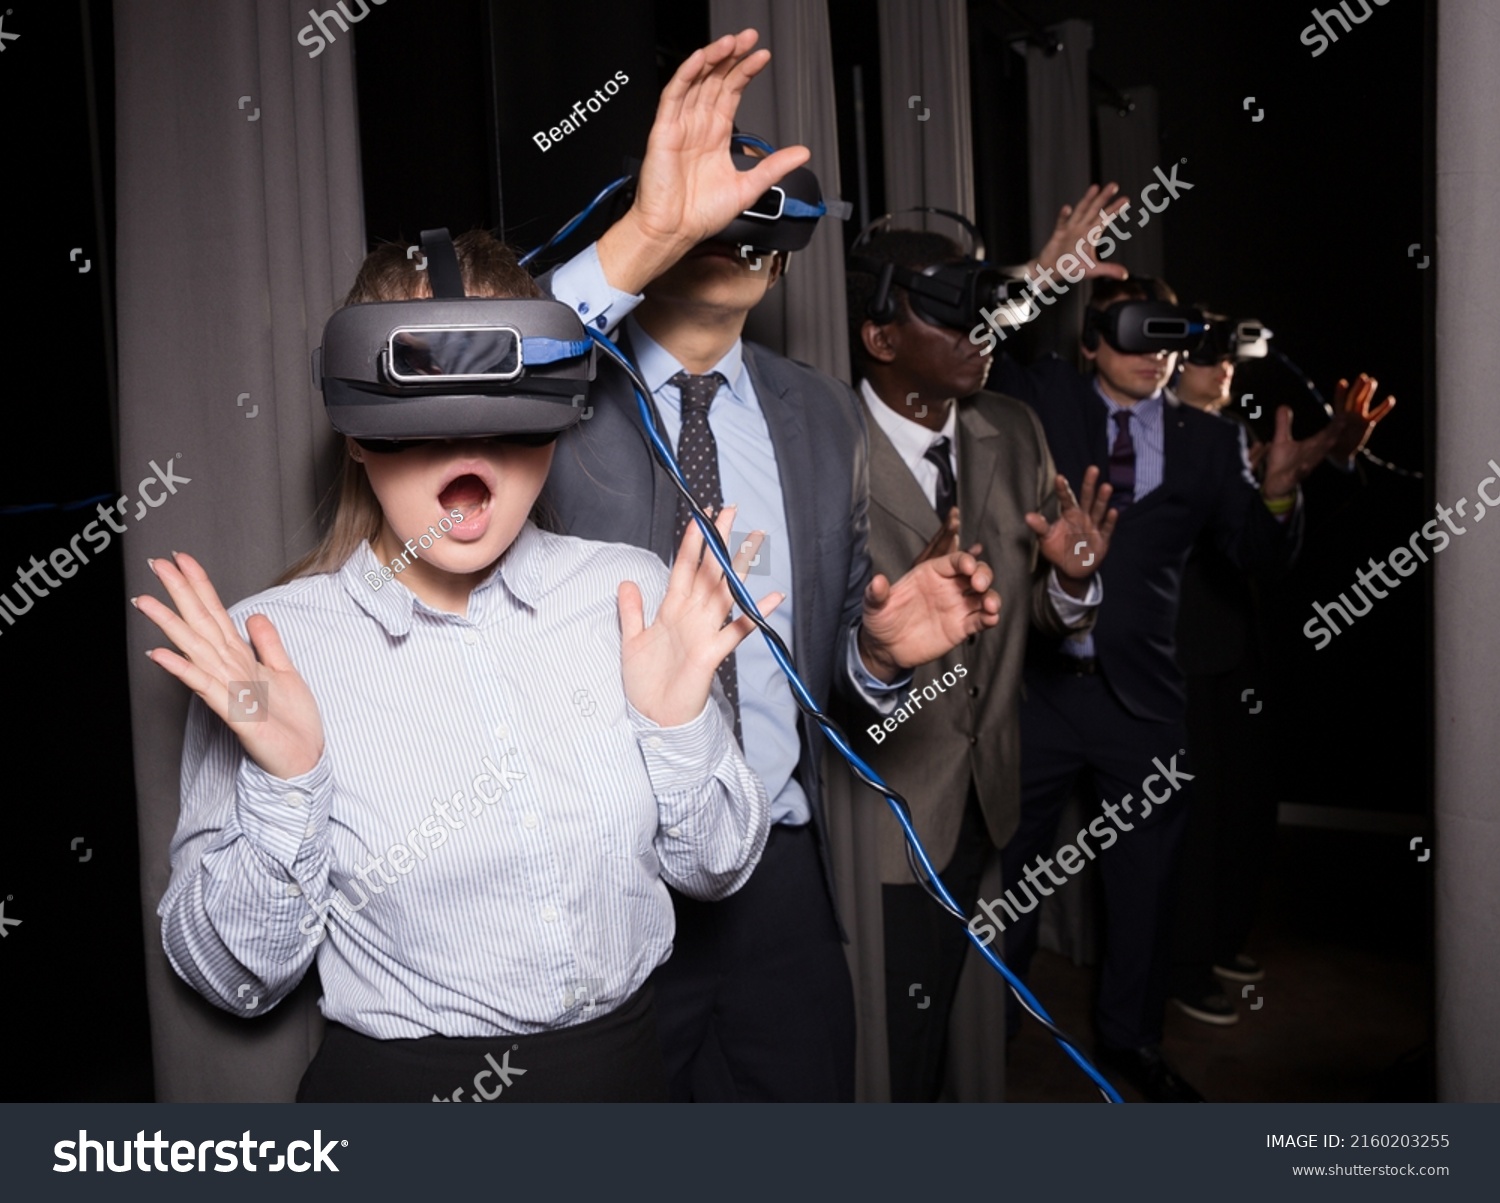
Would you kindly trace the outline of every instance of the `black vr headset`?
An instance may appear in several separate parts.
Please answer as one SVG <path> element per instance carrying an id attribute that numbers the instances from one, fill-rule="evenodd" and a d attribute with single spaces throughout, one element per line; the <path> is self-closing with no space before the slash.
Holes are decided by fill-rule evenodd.
<path id="1" fill-rule="evenodd" d="M 925 206 L 897 212 L 930 212 L 951 218 L 967 230 L 973 244 L 971 257 L 962 261 L 934 264 L 917 272 L 890 262 L 859 255 L 860 248 L 868 244 L 877 228 L 889 224 L 897 214 L 887 214 L 862 231 L 851 248 L 848 268 L 877 277 L 877 288 L 866 310 L 866 316 L 880 325 L 893 321 L 899 309 L 891 288 L 896 285 L 906 290 L 911 309 L 927 322 L 957 330 L 967 330 L 984 320 L 982 311 L 1004 304 L 1008 300 L 1025 294 L 1025 281 L 1012 279 L 986 261 L 983 240 L 977 228 L 960 214 L 946 209 Z"/>
<path id="2" fill-rule="evenodd" d="M 711 240 L 749 246 L 754 250 L 792 252 L 803 250 L 809 244 L 819 219 L 830 211 L 830 205 L 824 200 L 820 183 L 814 173 L 806 167 L 798 167 L 771 188 Z M 749 171 L 759 163 L 759 159 L 739 149 L 737 145 L 757 146 L 768 154 L 774 150 L 766 141 L 752 135 L 736 134 L 731 138 L 731 158 L 738 170 Z"/>
<path id="3" fill-rule="evenodd" d="M 852 207 L 846 202 L 825 199 L 818 178 L 809 168 L 799 167 L 790 172 L 722 230 L 707 240 L 746 246 L 757 252 L 792 252 L 804 250 L 810 242 L 820 217 L 829 214 L 845 219 Z M 739 171 L 750 171 L 762 161 L 739 147 L 752 145 L 770 155 L 776 149 L 756 135 L 736 133 L 731 136 L 731 159 Z M 616 184 L 627 185 L 621 195 L 621 205 L 628 205 L 633 198 L 635 184 L 634 177 L 641 167 L 641 159 L 633 158 L 626 161 L 626 175 Z M 569 226 L 544 245 L 549 247 L 576 226 Z"/>
<path id="4" fill-rule="evenodd" d="M 421 237 L 433 298 L 356 304 L 337 310 L 326 323 L 321 346 L 313 352 L 313 384 L 322 390 L 329 419 L 336 430 L 376 450 L 395 450 L 400 442 L 452 438 L 515 437 L 542 444 L 580 421 L 595 367 L 593 345 L 578 318 L 568 306 L 547 298 L 494 299 L 465 297 L 458 261 L 447 229 L 423 231 Z"/>
<path id="5" fill-rule="evenodd" d="M 1122 354 L 1148 354 L 1163 351 L 1189 352 L 1201 343 L 1211 326 L 1199 310 L 1162 301 L 1142 300 L 1121 300 L 1102 310 L 1091 307 L 1086 310 L 1082 338 L 1083 345 L 1091 351 L 1097 350 L 1102 340 Z"/>
<path id="6" fill-rule="evenodd" d="M 1269 352 L 1269 340 L 1274 334 L 1256 319 L 1243 319 L 1235 323 L 1217 315 L 1204 313 L 1204 317 L 1209 321 L 1209 328 L 1199 343 L 1187 355 L 1187 362 L 1201 366 L 1211 366 L 1226 358 L 1241 361 L 1266 357 Z"/>

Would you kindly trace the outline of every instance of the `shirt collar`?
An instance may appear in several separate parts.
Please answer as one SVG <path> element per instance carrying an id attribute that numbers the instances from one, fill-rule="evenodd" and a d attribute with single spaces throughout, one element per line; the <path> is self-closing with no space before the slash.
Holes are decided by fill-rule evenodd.
<path id="1" fill-rule="evenodd" d="M 496 589 L 502 589 L 523 606 L 533 610 L 551 585 L 547 575 L 547 537 L 528 518 L 512 543 L 470 595 L 467 620 L 474 623 L 493 602 Z M 362 541 L 338 573 L 344 588 L 358 606 L 379 623 L 393 637 L 405 636 L 412 626 L 414 609 L 421 604 L 431 613 L 456 618 L 425 606 L 410 590 L 400 585 L 400 575 L 393 570 L 388 581 L 380 571 L 382 564 L 368 541 Z"/>
<path id="2" fill-rule="evenodd" d="M 670 384 L 673 375 L 687 370 L 663 346 L 656 341 L 632 318 L 627 318 L 629 339 L 642 377 L 655 397 L 661 398 L 663 387 Z M 728 352 L 711 370 L 723 374 L 730 396 L 738 403 L 747 404 L 748 400 L 742 340 L 737 339 Z"/>
<path id="3" fill-rule="evenodd" d="M 950 405 L 947 417 L 941 430 L 935 431 L 897 411 L 882 401 L 866 378 L 860 381 L 860 392 L 872 417 L 889 439 L 904 462 L 911 466 L 924 458 L 928 450 L 943 436 L 949 439 L 951 454 L 956 441 L 956 431 L 958 404 L 956 400 Z"/>
<path id="4" fill-rule="evenodd" d="M 1164 391 L 1159 389 L 1147 398 L 1136 402 L 1133 406 L 1124 406 L 1107 396 L 1101 388 L 1097 374 L 1092 382 L 1096 393 L 1104 402 L 1111 417 L 1123 410 L 1129 409 L 1142 425 L 1154 423 L 1162 409 L 1164 401 Z"/>

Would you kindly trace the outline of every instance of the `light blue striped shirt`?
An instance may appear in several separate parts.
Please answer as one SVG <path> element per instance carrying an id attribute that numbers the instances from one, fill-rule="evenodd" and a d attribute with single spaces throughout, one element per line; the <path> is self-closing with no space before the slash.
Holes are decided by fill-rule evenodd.
<path id="1" fill-rule="evenodd" d="M 665 882 L 695 898 L 720 899 L 747 881 L 765 845 L 770 810 L 764 788 L 735 745 L 718 688 L 698 718 L 678 727 L 660 728 L 628 705 L 621 676 L 617 586 L 624 579 L 640 585 L 649 622 L 665 594 L 667 570 L 647 551 L 548 534 L 527 523 L 493 572 L 472 592 L 466 617 L 431 609 L 396 579 L 371 588 L 379 564 L 365 543 L 337 573 L 306 577 L 243 601 L 229 611 L 242 632 L 248 614 L 266 614 L 318 702 L 327 744 L 317 767 L 292 781 L 273 778 L 248 759 L 234 733 L 195 697 L 190 710 L 182 768 L 182 812 L 171 849 L 172 879 L 160 905 L 164 947 L 177 973 L 212 1002 L 239 1015 L 261 1015 L 289 992 L 317 959 L 324 1015 L 376 1039 L 527 1034 L 581 1023 L 621 1005 L 671 953 L 675 917 Z"/>
<path id="2" fill-rule="evenodd" d="M 1123 406 L 1105 394 L 1095 377 L 1094 389 L 1107 408 L 1106 447 L 1112 448 L 1118 436 L 1121 423 L 1118 415 L 1127 409 L 1132 415 L 1129 426 L 1135 453 L 1135 481 L 1133 504 L 1161 485 L 1164 477 L 1165 397 L 1162 389 L 1130 406 Z M 1066 637 L 1060 649 L 1070 655 L 1087 658 L 1096 654 L 1091 631 Z M 1098 576 L 1106 574 L 1109 568 L 1106 562 Z M 1100 482 L 1108 481 L 1107 467 Z"/>

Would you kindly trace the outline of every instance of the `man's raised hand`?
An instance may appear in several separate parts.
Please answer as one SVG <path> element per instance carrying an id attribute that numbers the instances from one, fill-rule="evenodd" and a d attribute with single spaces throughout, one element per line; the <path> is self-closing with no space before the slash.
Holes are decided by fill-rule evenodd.
<path id="1" fill-rule="evenodd" d="M 802 145 L 782 148 L 742 173 L 729 157 L 736 110 L 746 85 L 769 64 L 770 51 L 754 49 L 759 34 L 748 28 L 737 35 L 726 35 L 698 50 L 684 62 L 663 91 L 650 134 L 632 209 L 598 241 L 598 255 L 608 283 L 619 290 L 636 294 L 700 242 L 719 232 L 786 174 L 809 161 L 810 151 Z"/>

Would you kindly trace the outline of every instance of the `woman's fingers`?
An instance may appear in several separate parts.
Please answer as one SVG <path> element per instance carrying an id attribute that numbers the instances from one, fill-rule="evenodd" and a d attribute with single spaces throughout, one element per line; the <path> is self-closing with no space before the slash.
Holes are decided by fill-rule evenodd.
<path id="1" fill-rule="evenodd" d="M 177 613 L 157 599 L 148 594 L 132 599 L 138 610 L 157 625 L 170 641 L 197 666 L 204 671 L 225 681 L 229 680 L 234 674 L 220 647 L 184 621 Z"/>
<path id="2" fill-rule="evenodd" d="M 166 590 L 182 620 L 202 638 L 223 648 L 225 641 L 220 627 L 209 610 L 193 581 L 187 578 L 172 560 L 161 558 L 148 560 L 148 565 Z"/>
<path id="3" fill-rule="evenodd" d="M 617 594 L 622 636 L 622 648 L 627 646 L 644 630 L 644 617 L 642 596 L 638 586 L 634 582 L 622 581 L 619 586 Z"/>
<path id="4" fill-rule="evenodd" d="M 196 559 L 187 553 L 173 552 L 174 564 L 193 587 L 205 610 L 213 619 L 226 641 L 232 643 L 241 639 L 240 635 L 222 602 L 207 573 Z"/>
<path id="5" fill-rule="evenodd" d="M 744 615 L 723 629 L 732 636 L 733 641 L 724 651 L 725 656 L 757 629 L 754 619 L 748 615 Z M 763 616 L 769 616 L 785 599 L 785 594 L 778 591 L 769 594 L 758 601 L 758 608 Z"/>
<path id="6" fill-rule="evenodd" d="M 222 682 L 190 661 L 166 648 L 156 648 L 146 651 L 147 657 L 171 674 L 202 699 L 207 706 L 223 720 L 228 721 L 227 691 Z"/>
<path id="7" fill-rule="evenodd" d="M 271 620 L 263 614 L 253 614 L 247 620 L 247 627 L 254 650 L 262 664 L 273 671 L 282 672 L 295 672 L 295 668 Z"/>

